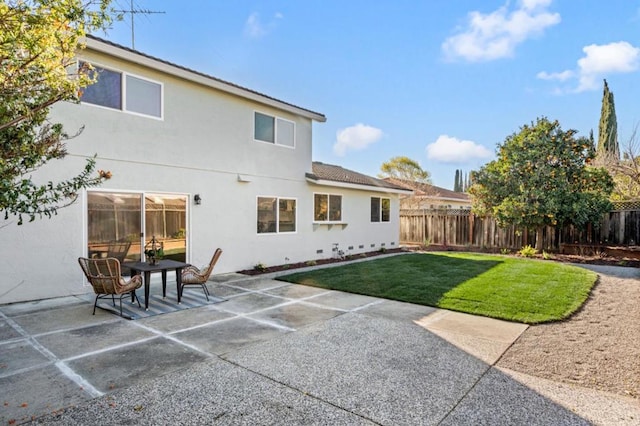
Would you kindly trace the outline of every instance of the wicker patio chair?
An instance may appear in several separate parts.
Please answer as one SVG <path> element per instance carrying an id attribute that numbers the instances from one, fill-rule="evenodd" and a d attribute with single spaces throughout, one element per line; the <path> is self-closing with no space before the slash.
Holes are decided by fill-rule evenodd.
<path id="1" fill-rule="evenodd" d="M 209 291 L 206 285 L 206 283 L 210 276 L 214 268 L 214 267 L 222 253 L 222 249 L 217 248 L 209 264 L 206 266 L 200 269 L 192 265 L 184 268 L 181 277 L 182 284 L 180 289 L 181 295 L 185 286 L 192 285 L 197 285 L 201 286 L 208 301 L 209 301 Z"/>
<path id="2" fill-rule="evenodd" d="M 106 258 L 92 259 L 80 257 L 78 261 L 87 279 L 91 284 L 96 295 L 94 304 L 93 315 L 95 315 L 98 299 L 111 297 L 114 306 L 115 308 L 115 296 L 119 296 L 120 302 L 120 314 L 122 317 L 122 298 L 127 295 L 131 295 L 137 302 L 140 308 L 140 303 L 135 291 L 142 286 L 143 280 L 141 275 L 135 275 L 128 281 L 123 278 L 121 272 L 121 266 L 119 260 L 115 258 Z"/>

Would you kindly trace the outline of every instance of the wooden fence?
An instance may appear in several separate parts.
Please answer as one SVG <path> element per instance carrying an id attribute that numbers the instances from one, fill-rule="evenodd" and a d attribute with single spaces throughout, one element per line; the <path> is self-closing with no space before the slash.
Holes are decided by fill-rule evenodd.
<path id="1" fill-rule="evenodd" d="M 496 250 L 504 248 L 512 250 L 518 250 L 528 244 L 535 246 L 536 235 L 534 230 L 518 229 L 514 227 L 500 228 L 492 217 L 479 217 L 466 210 L 448 210 L 414 209 L 416 210 L 400 210 L 400 243 L 425 244 L 448 246 L 465 246 Z M 640 243 L 640 209 L 633 210 L 615 210 L 605 214 L 599 224 L 589 224 L 585 229 L 579 229 L 572 226 L 545 228 L 543 234 L 543 247 L 548 250 L 557 251 L 562 243 L 600 245 L 636 245 Z"/>

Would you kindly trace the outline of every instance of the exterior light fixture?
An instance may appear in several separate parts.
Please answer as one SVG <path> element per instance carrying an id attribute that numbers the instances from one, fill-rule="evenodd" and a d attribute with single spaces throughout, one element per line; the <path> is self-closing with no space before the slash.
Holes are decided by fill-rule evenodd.
<path id="1" fill-rule="evenodd" d="M 200 194 L 195 194 L 193 199 L 196 206 L 197 205 L 201 205 L 202 200 Z"/>

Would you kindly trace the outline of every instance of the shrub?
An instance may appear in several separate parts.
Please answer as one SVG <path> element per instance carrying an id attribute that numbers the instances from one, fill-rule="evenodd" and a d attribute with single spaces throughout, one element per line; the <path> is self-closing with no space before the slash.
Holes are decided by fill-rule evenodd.
<path id="1" fill-rule="evenodd" d="M 258 264 L 254 265 L 253 269 L 257 271 L 263 272 L 267 270 L 267 266 L 265 264 L 261 263 L 256 263 Z"/>
<path id="2" fill-rule="evenodd" d="M 542 256 L 544 260 L 548 260 L 552 259 L 552 254 L 549 253 L 545 251 L 543 251 L 542 254 Z"/>
<path id="3" fill-rule="evenodd" d="M 500 251 L 501 254 L 504 255 L 509 255 L 510 253 L 510 249 L 506 248 L 501 248 Z"/>
<path id="4" fill-rule="evenodd" d="M 537 253 L 537 249 L 533 248 L 531 245 L 526 245 L 518 252 L 519 254 L 520 255 L 527 258 L 535 256 Z"/>
<path id="5" fill-rule="evenodd" d="M 309 266 L 314 266 L 318 263 L 314 260 L 310 260 L 306 262 L 306 265 Z"/>

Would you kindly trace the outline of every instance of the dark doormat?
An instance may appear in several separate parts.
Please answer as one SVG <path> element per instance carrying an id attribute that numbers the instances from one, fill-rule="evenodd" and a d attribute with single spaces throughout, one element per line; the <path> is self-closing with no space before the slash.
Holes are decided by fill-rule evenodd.
<path id="1" fill-rule="evenodd" d="M 149 299 L 149 309 L 145 312 L 144 305 L 144 289 L 137 289 L 136 293 L 140 301 L 141 307 L 135 302 L 131 303 L 130 297 L 126 296 L 122 298 L 122 316 L 126 319 L 133 320 L 199 307 L 216 304 L 227 300 L 210 294 L 208 302 L 203 291 L 199 289 L 184 289 L 180 304 L 178 304 L 176 290 L 171 290 L 167 287 L 167 293 L 166 298 L 163 298 L 161 292 L 154 292 L 153 287 Z M 120 305 L 117 297 L 114 306 L 110 298 L 99 299 L 97 307 L 114 314 L 120 316 Z M 95 293 L 89 293 L 79 297 L 93 305 L 95 298 Z"/>

